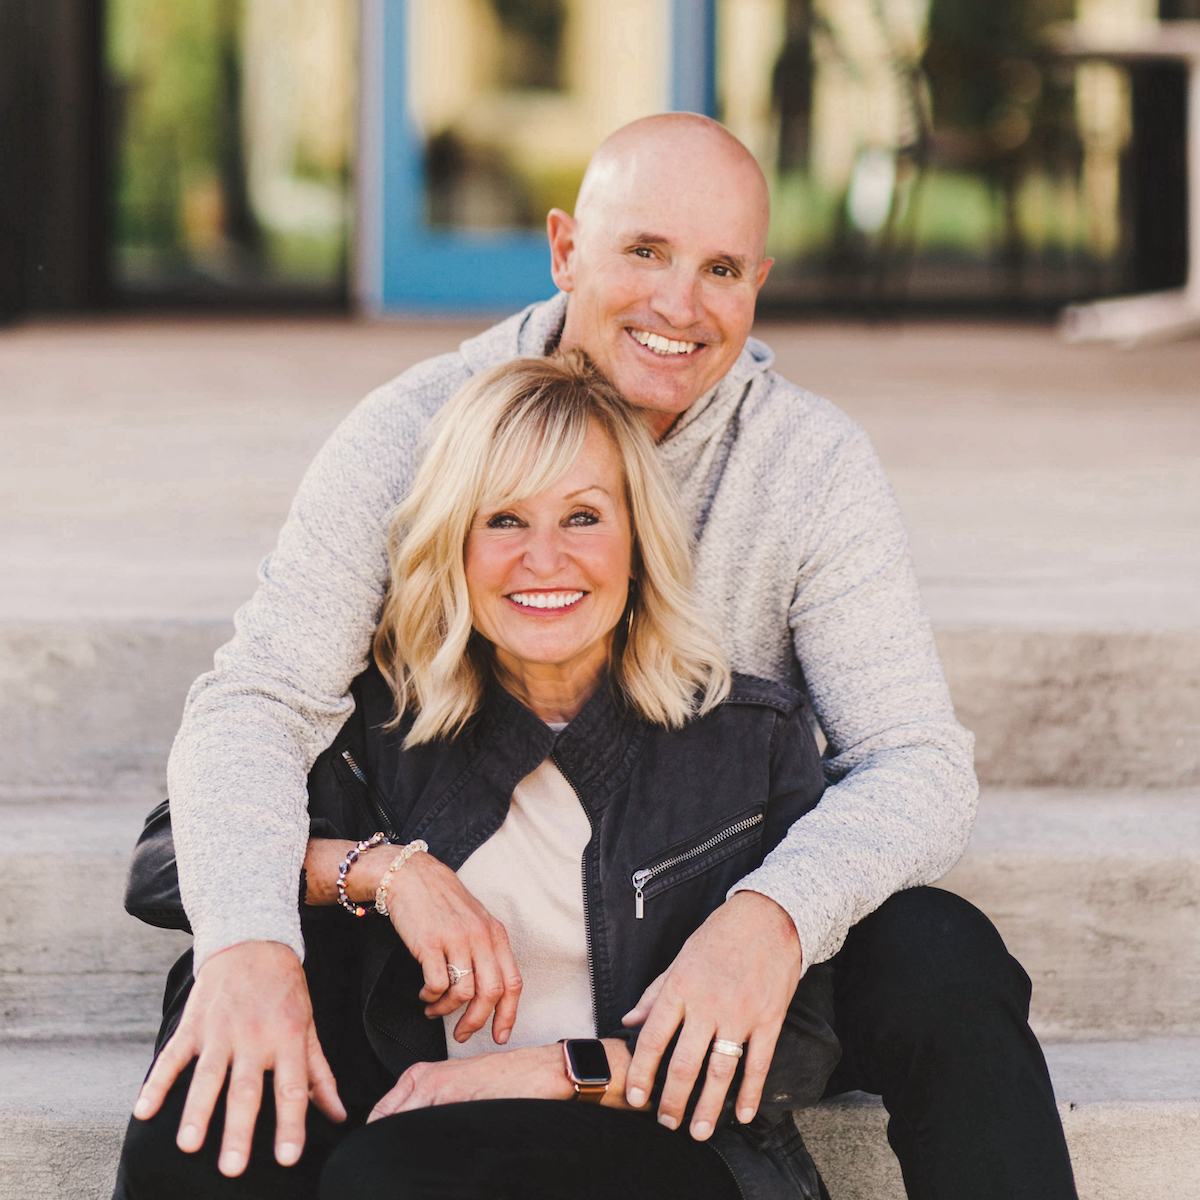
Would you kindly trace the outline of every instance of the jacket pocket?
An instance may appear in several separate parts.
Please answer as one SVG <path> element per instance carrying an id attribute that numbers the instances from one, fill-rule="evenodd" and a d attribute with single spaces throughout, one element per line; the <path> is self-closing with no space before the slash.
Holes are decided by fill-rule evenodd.
<path id="1" fill-rule="evenodd" d="M 636 869 L 629 878 L 634 894 L 635 918 L 643 920 L 645 904 L 648 899 L 707 870 L 737 853 L 760 838 L 765 818 L 764 810 L 759 809 L 748 813 L 729 824 L 701 835 L 690 843 L 685 843 Z"/>

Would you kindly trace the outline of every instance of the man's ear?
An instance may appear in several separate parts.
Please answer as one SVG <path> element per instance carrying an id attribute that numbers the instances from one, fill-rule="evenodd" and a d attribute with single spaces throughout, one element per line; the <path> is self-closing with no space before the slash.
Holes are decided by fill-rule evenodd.
<path id="1" fill-rule="evenodd" d="M 761 261 L 759 269 L 756 287 L 756 292 L 761 289 L 766 280 L 770 270 L 774 262 L 774 258 L 767 258 Z"/>
<path id="2" fill-rule="evenodd" d="M 550 210 L 547 217 L 547 233 L 552 256 L 551 267 L 552 278 L 557 287 L 564 292 L 573 291 L 572 263 L 577 225 L 576 219 L 560 209 L 555 208 Z"/>

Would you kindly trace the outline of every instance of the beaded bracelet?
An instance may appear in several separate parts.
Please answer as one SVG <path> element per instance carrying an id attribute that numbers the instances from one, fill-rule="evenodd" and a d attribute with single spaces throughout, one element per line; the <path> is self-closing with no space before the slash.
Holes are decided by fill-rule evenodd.
<path id="1" fill-rule="evenodd" d="M 350 870 L 362 853 L 387 841 L 387 835 L 382 832 L 377 832 L 348 851 L 338 870 L 336 887 L 339 904 L 356 917 L 364 917 L 369 909 L 356 904 L 349 899 L 346 892 L 346 881 Z"/>
<path id="2" fill-rule="evenodd" d="M 375 894 L 375 911 L 386 918 L 389 914 L 387 906 L 387 890 L 397 869 L 416 853 L 428 851 L 428 844 L 422 839 L 417 839 L 404 846 L 391 863 L 388 869 L 383 876 Z"/>

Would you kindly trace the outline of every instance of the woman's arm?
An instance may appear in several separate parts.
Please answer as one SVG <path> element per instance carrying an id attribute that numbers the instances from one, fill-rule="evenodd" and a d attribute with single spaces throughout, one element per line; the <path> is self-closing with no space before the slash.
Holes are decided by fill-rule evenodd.
<path id="1" fill-rule="evenodd" d="M 368 1121 L 411 1110 L 476 1100 L 521 1098 L 571 1100 L 575 1094 L 573 1085 L 566 1077 L 562 1045 L 555 1044 L 443 1061 L 418 1063 L 408 1069 L 371 1112 Z M 613 1078 L 601 1102 L 604 1106 L 631 1109 L 625 1098 L 625 1077 L 631 1058 L 625 1042 L 619 1039 L 603 1039 Z"/>
<path id="2" fill-rule="evenodd" d="M 504 926 L 464 887 L 455 873 L 426 851 L 412 855 L 392 874 L 387 893 L 388 915 L 399 937 L 421 965 L 425 984 L 418 997 L 426 1003 L 425 1016 L 438 1019 L 465 1005 L 467 1009 L 455 1027 L 454 1038 L 462 1043 L 484 1026 L 491 1015 L 493 1040 L 500 1046 L 507 1041 L 515 1021 L 522 983 Z M 306 903 L 315 907 L 337 903 L 336 881 L 339 867 L 355 843 L 338 839 L 310 838 L 305 858 Z M 347 874 L 346 889 L 349 900 L 368 909 L 374 905 L 377 890 L 400 848 L 385 844 L 363 852 Z M 467 972 L 452 986 L 448 974 L 449 963 Z"/>

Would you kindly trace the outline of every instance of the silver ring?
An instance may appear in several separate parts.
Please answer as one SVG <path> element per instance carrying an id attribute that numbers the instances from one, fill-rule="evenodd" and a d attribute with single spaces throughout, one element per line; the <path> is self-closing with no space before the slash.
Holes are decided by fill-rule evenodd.
<path id="1" fill-rule="evenodd" d="M 455 986 L 464 978 L 473 973 L 473 968 L 469 968 L 463 969 L 448 963 L 447 968 L 450 986 Z"/>
<path id="2" fill-rule="evenodd" d="M 730 1056 L 740 1060 L 744 1052 L 742 1044 L 729 1040 L 717 1038 L 713 1041 L 711 1049 L 713 1053 L 717 1053 Z"/>

